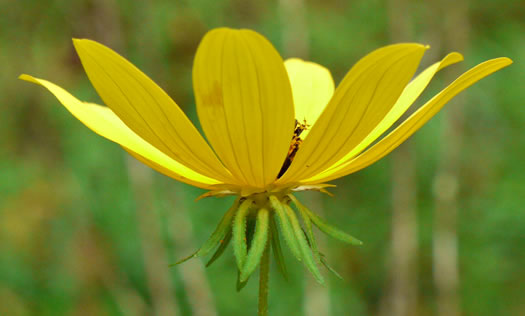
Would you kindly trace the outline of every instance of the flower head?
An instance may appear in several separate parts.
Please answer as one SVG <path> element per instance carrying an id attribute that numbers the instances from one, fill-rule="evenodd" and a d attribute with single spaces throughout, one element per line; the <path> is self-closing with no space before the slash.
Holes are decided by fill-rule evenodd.
<path id="1" fill-rule="evenodd" d="M 226 214 L 211 238 L 194 256 L 205 255 L 223 240 L 233 240 L 241 282 L 245 282 L 267 250 L 267 240 L 272 240 L 273 247 L 280 249 L 275 219 L 277 218 L 286 243 L 297 258 L 303 261 L 318 280 L 323 281 L 315 264 L 324 260 L 317 249 L 311 231 L 312 223 L 325 232 L 343 241 L 358 243 L 355 239 L 327 224 L 301 204 L 291 193 L 300 190 L 324 190 L 327 182 L 363 169 L 385 156 L 409 137 L 442 108 L 450 99 L 474 83 L 511 63 L 508 58 L 497 58 L 482 63 L 469 70 L 432 98 L 389 133 L 385 134 L 416 100 L 438 71 L 463 59 L 459 53 L 452 53 L 413 77 L 427 47 L 421 44 L 407 43 L 391 45 L 376 50 L 357 61 L 335 90 L 330 72 L 321 65 L 296 59 L 283 60 L 268 40 L 254 31 L 219 28 L 206 33 L 196 53 L 193 69 L 193 82 L 198 116 L 207 142 L 174 101 L 148 77 L 125 59 L 110 49 L 94 41 L 74 39 L 74 44 L 88 77 L 107 107 L 81 101 L 51 82 L 25 75 L 20 78 L 45 86 L 76 117 L 96 133 L 119 144 L 134 157 L 156 170 L 179 181 L 209 190 L 206 195 L 239 195 L 234 206 Z M 303 220 L 302 227 L 290 205 L 292 201 Z M 224 241 L 217 252 L 222 253 Z"/>
<path id="2" fill-rule="evenodd" d="M 335 90 L 330 72 L 320 65 L 298 59 L 283 60 L 275 49 L 264 37 L 253 31 L 221 28 L 210 31 L 201 42 L 194 61 L 193 82 L 199 119 L 211 148 L 178 106 L 160 87 L 134 66 L 109 48 L 91 40 L 75 39 L 74 45 L 90 80 L 107 107 L 80 101 L 59 87 L 47 81 L 24 75 L 20 78 L 40 84 L 52 92 L 72 114 L 97 133 L 121 145 L 132 155 L 154 169 L 180 181 L 218 193 L 231 193 L 245 196 L 259 192 L 322 187 L 318 185 L 357 171 L 382 158 L 415 132 L 453 97 L 473 83 L 511 63 L 507 57 L 487 61 L 471 69 L 434 97 L 375 145 L 367 148 L 392 126 L 419 96 L 438 70 L 462 60 L 461 54 L 453 53 L 425 70 L 411 81 L 426 47 L 419 44 L 396 44 L 381 48 L 367 55 L 354 65 Z M 297 136 L 297 127 L 304 126 L 301 134 Z M 287 159 L 288 167 L 282 170 Z"/>

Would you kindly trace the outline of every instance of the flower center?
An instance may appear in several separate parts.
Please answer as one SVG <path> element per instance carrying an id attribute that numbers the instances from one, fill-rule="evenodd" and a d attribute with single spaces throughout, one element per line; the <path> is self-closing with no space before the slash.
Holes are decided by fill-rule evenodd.
<path id="1" fill-rule="evenodd" d="M 279 178 L 286 172 L 294 158 L 299 148 L 299 147 L 303 140 L 300 137 L 301 133 L 309 127 L 309 126 L 304 119 L 302 124 L 296 118 L 295 123 L 295 127 L 291 142 L 287 156 L 279 173 L 277 178 Z"/>

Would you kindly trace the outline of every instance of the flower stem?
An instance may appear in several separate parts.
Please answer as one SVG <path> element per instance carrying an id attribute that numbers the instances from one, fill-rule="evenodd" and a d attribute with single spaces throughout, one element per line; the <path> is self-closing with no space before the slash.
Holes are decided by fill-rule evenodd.
<path id="1" fill-rule="evenodd" d="M 258 314 L 258 316 L 268 316 L 268 304 L 269 284 L 268 286 L 269 280 L 269 243 L 267 243 L 266 247 L 262 256 L 260 263 L 260 268 L 259 291 Z"/>

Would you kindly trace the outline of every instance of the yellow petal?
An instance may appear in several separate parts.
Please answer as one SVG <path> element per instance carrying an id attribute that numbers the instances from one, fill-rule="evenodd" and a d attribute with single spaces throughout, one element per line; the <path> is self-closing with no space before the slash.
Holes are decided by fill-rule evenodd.
<path id="1" fill-rule="evenodd" d="M 128 61 L 110 49 L 94 41 L 75 39 L 74 45 L 86 72 L 91 82 L 106 105 L 132 130 L 143 139 L 173 159 L 206 176 L 228 182 L 233 181 L 231 176 L 193 125 L 174 101 L 157 85 L 148 77 Z"/>
<path id="2" fill-rule="evenodd" d="M 110 140 L 119 144 L 136 157 L 158 171 L 183 182 L 202 188 L 210 188 L 211 185 L 220 183 L 219 181 L 205 176 L 179 163 L 163 153 L 141 138 L 125 125 L 109 108 L 94 104 L 80 101 L 63 89 L 56 85 L 48 81 L 27 75 L 20 75 L 21 79 L 41 85 L 46 88 L 78 119 L 89 128 L 98 134 Z"/>
<path id="3" fill-rule="evenodd" d="M 367 55 L 354 65 L 337 88 L 331 100 L 304 141 L 288 171 L 279 179 L 278 183 L 292 182 L 311 177 L 330 166 L 346 155 L 353 148 L 361 142 L 377 125 L 391 109 L 416 70 L 420 60 L 426 48 L 419 44 L 397 44 L 381 48 Z"/>
<path id="4" fill-rule="evenodd" d="M 270 43 L 262 36 L 252 31 L 221 28 L 210 31 L 205 35 L 199 47 L 195 58 L 193 72 L 193 81 L 199 118 L 207 138 L 220 158 L 236 179 L 249 186 L 260 188 L 274 181 L 286 157 L 294 129 L 294 111 L 290 84 L 282 59 Z"/>
<path id="5" fill-rule="evenodd" d="M 420 108 L 405 121 L 380 141 L 352 160 L 333 169 L 329 170 L 318 176 L 304 181 L 306 183 L 319 183 L 332 180 L 360 170 L 372 164 L 385 156 L 397 147 L 414 133 L 431 118 L 449 101 L 455 96 L 473 84 L 487 76 L 511 64 L 511 60 L 507 58 L 497 58 L 482 63 L 474 67 L 462 75 Z"/>
<path id="6" fill-rule="evenodd" d="M 330 71 L 322 66 L 312 62 L 307 62 L 297 58 L 292 58 L 285 61 L 285 65 L 290 81 L 292 89 L 295 113 L 295 118 L 301 123 L 306 122 L 310 127 L 314 125 L 320 115 L 328 103 L 334 92 L 334 83 Z M 301 133 L 303 140 L 309 131 L 309 128 Z"/>
<path id="7" fill-rule="evenodd" d="M 426 69 L 407 85 L 394 105 L 388 113 L 378 125 L 355 147 L 347 154 L 332 166 L 326 169 L 327 170 L 335 168 L 340 165 L 345 163 L 356 156 L 373 142 L 397 121 L 408 109 L 428 85 L 431 80 L 438 71 L 448 66 L 463 60 L 463 58 L 461 54 L 453 52 L 449 54 L 441 61 L 434 64 Z"/>

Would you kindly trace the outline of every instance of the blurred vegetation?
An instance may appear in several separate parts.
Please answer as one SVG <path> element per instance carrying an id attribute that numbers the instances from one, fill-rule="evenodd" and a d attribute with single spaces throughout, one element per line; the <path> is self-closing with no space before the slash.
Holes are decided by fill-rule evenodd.
<path id="1" fill-rule="evenodd" d="M 223 257 L 205 271 L 199 259 L 168 270 L 167 265 L 185 256 L 204 241 L 232 199 L 208 199 L 193 203 L 201 191 L 152 172 L 131 159 L 122 149 L 92 133 L 66 111 L 49 92 L 16 79 L 19 74 L 26 73 L 51 80 L 83 100 L 100 102 L 82 69 L 71 43 L 71 37 L 90 38 L 108 45 L 132 61 L 167 91 L 197 125 L 191 82 L 192 59 L 200 39 L 207 30 L 220 26 L 252 28 L 268 37 L 285 57 L 283 34 L 290 12 L 282 9 L 287 0 L 275 1 L 166 1 L 82 0 L 78 1 L 1 0 L 0 5 L 0 203 L 0 315 L 244 315 L 256 313 L 257 285 L 253 279 L 240 294 L 235 291 L 235 266 L 232 255 Z M 465 95 L 463 109 L 465 120 L 459 160 L 458 227 L 459 298 L 462 315 L 525 315 L 525 162 L 524 58 L 525 4 L 521 0 L 504 1 L 470 0 L 466 19 L 470 29 L 463 70 L 492 57 L 509 56 L 515 64 L 472 87 Z M 334 199 L 312 193 L 299 195 L 303 199 L 314 198 L 327 219 L 366 242 L 362 247 L 348 247 L 333 240 L 324 245 L 329 262 L 342 274 L 344 282 L 331 277 L 327 286 L 329 313 L 336 315 L 379 315 L 388 283 L 391 210 L 390 157 L 367 169 L 334 182 Z M 385 0 L 294 1 L 302 3 L 307 34 L 308 58 L 329 67 L 337 83 L 358 58 L 392 40 Z M 417 305 L 414 315 L 432 315 L 436 310 L 436 292 L 433 277 L 432 245 L 435 175 L 443 142 L 441 113 L 409 141 L 414 146 L 417 206 Z M 272 315 L 300 315 L 309 303 L 302 300 L 309 278 L 287 253 L 287 263 L 295 267 L 288 283 L 273 270 L 271 278 L 270 310 Z M 453 1 L 444 12 L 436 12 L 424 2 L 412 0 L 403 19 L 409 19 L 415 33 L 405 40 L 433 44 L 426 66 L 445 55 L 434 34 L 446 26 L 448 13 L 456 9 Z M 439 79 L 432 83 L 419 105 L 447 83 Z"/>

